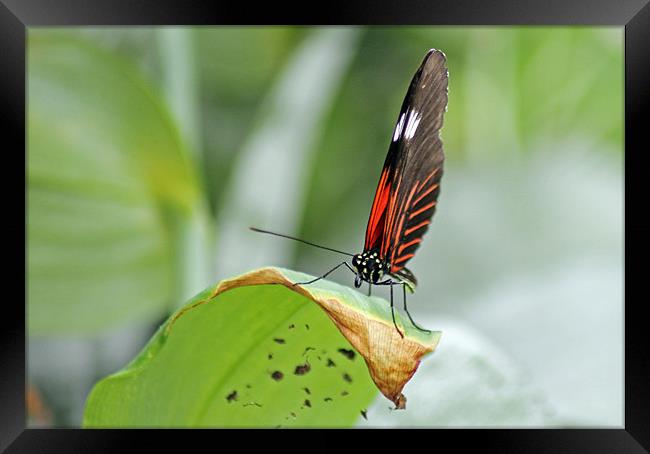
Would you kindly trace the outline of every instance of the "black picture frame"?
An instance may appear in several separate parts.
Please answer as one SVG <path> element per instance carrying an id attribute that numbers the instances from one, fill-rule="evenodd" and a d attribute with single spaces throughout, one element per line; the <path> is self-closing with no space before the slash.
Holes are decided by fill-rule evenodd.
<path id="1" fill-rule="evenodd" d="M 5 155 L 20 156 L 23 149 L 23 184 L 26 189 L 26 46 L 27 26 L 134 25 L 309 24 L 319 25 L 340 24 L 494 25 L 612 25 L 625 27 L 625 201 L 638 197 L 639 204 L 625 203 L 631 209 L 625 213 L 625 293 L 632 296 L 625 299 L 625 421 L 621 429 L 536 429 L 470 430 L 462 434 L 457 430 L 419 431 L 422 436 L 405 443 L 403 434 L 391 431 L 373 431 L 371 438 L 381 437 L 405 449 L 431 449 L 448 445 L 456 449 L 474 446 L 488 452 L 642 453 L 650 449 L 650 356 L 646 352 L 648 337 L 645 332 L 644 299 L 640 281 L 631 278 L 631 272 L 644 269 L 643 265 L 635 267 L 632 258 L 641 257 L 647 248 L 650 225 L 644 218 L 646 168 L 642 161 L 650 148 L 645 130 L 650 98 L 649 78 L 650 72 L 650 5 L 647 0 L 582 0 L 569 2 L 565 0 L 512 0 L 493 2 L 482 0 L 407 1 L 376 3 L 349 0 L 339 5 L 327 3 L 303 5 L 301 10 L 295 5 L 270 4 L 268 9 L 247 4 L 210 3 L 199 0 L 58 0 L 0 0 L 0 105 L 5 131 Z M 0 452 L 111 452 L 150 448 L 153 441 L 187 446 L 188 439 L 198 442 L 197 437 L 210 437 L 214 450 L 228 445 L 212 431 L 177 431 L 46 429 L 26 429 L 25 391 L 26 387 L 26 317 L 22 306 L 5 290 L 18 285 L 19 262 L 26 272 L 26 252 L 19 252 L 18 240 L 5 245 L 4 306 L 1 312 L 0 351 Z M 10 227 L 11 238 L 26 230 L 26 199 L 22 199 L 23 228 L 19 228 L 21 205 L 16 187 L 19 183 L 19 172 L 7 168 L 5 174 L 6 194 L 14 195 L 3 200 L 16 214 L 5 214 L 5 225 Z M 272 435 L 268 431 L 262 439 L 270 444 Z M 26 276 L 22 293 L 27 303 Z"/>

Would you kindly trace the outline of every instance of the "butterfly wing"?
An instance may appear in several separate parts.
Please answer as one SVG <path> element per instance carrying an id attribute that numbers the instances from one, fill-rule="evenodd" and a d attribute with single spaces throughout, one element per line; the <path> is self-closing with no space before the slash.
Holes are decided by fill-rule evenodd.
<path id="1" fill-rule="evenodd" d="M 366 231 L 365 250 L 379 249 L 380 257 L 391 264 L 391 274 L 407 273 L 404 266 L 414 255 L 435 211 L 444 158 L 442 144 L 439 134 L 447 104 L 448 75 L 445 54 L 432 48 L 427 54 L 413 78 L 401 108 L 375 196 Z"/>

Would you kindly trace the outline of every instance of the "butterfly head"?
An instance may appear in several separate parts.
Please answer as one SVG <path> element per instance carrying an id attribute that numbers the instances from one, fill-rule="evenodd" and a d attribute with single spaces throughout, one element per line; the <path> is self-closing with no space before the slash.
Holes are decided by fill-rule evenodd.
<path id="1" fill-rule="evenodd" d="M 352 264 L 357 271 L 357 275 L 355 281 L 355 287 L 358 289 L 363 281 L 369 282 L 374 284 L 380 281 L 389 270 L 387 263 L 380 258 L 378 251 L 374 250 L 369 251 L 365 251 L 361 254 L 353 255 Z"/>

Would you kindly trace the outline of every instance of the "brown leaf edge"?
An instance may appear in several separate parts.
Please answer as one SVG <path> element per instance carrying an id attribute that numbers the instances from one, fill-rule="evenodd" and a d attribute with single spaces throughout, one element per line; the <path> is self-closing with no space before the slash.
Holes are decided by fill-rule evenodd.
<path id="1" fill-rule="evenodd" d="M 404 339 L 397 332 L 391 320 L 384 320 L 345 303 L 335 297 L 323 297 L 303 286 L 293 286 L 294 282 L 284 275 L 279 268 L 265 267 L 220 282 L 208 297 L 183 308 L 174 314 L 165 328 L 165 335 L 169 334 L 175 322 L 188 311 L 213 300 L 221 293 L 240 287 L 259 285 L 281 285 L 311 300 L 322 308 L 343 335 L 364 359 L 372 379 L 382 394 L 394 403 L 397 409 L 404 409 L 406 405 L 406 398 L 402 393 L 403 388 L 416 372 L 423 356 L 435 350 L 439 342 L 441 333 L 437 331 L 432 333 L 426 342 L 423 336 L 411 336 L 406 329 Z"/>

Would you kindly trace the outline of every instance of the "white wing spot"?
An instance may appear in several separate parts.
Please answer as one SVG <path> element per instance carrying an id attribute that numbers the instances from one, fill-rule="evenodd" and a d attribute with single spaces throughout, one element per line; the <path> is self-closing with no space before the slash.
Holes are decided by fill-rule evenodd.
<path id="1" fill-rule="evenodd" d="M 413 137 L 421 119 L 420 113 L 413 111 L 409 117 L 407 125 L 405 131 L 405 138 L 410 139 Z"/>
<path id="2" fill-rule="evenodd" d="M 404 125 L 405 113 L 403 113 L 400 118 L 398 124 L 397 124 L 394 132 L 393 141 L 397 141 L 401 134 Z"/>

